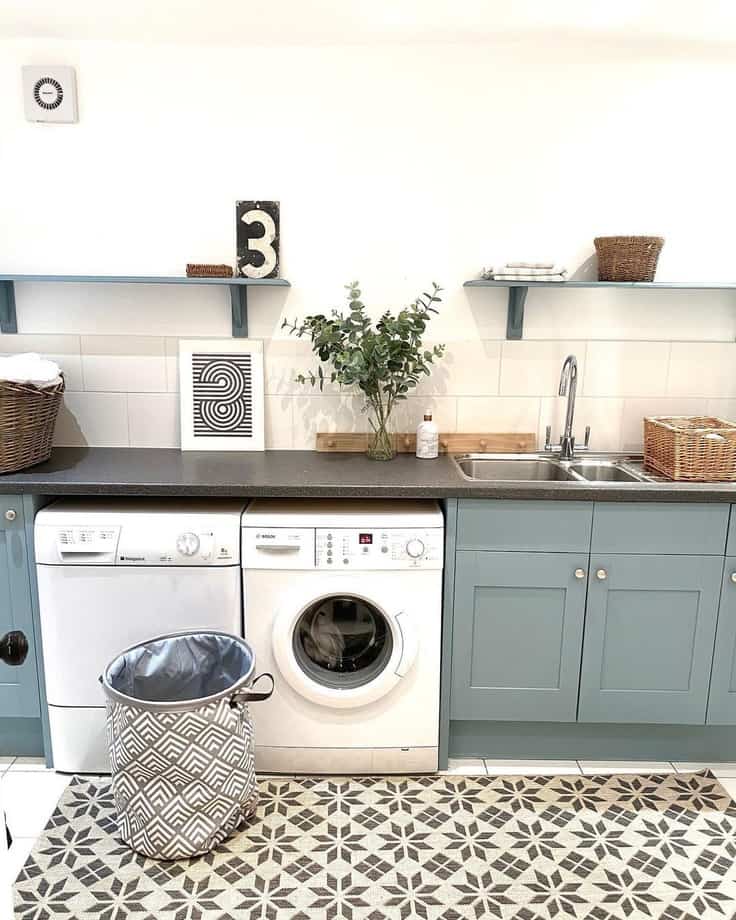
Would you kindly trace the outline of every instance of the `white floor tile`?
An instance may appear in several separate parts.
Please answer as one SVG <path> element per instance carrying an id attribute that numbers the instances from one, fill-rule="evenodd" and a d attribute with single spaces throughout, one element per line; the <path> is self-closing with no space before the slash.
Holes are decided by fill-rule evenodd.
<path id="1" fill-rule="evenodd" d="M 72 778 L 52 771 L 16 772 L 10 770 L 2 776 L 2 799 L 6 811 L 7 823 L 14 837 L 35 837 L 42 833 L 62 793 Z"/>
<path id="2" fill-rule="evenodd" d="M 736 799 L 736 776 L 731 778 L 719 778 L 719 782 L 732 798 Z"/>
<path id="3" fill-rule="evenodd" d="M 7 877 L 14 882 L 25 863 L 36 841 L 36 837 L 14 837 L 13 843 L 7 853 Z"/>
<path id="4" fill-rule="evenodd" d="M 674 762 L 674 766 L 678 772 L 693 772 L 708 769 L 720 778 L 736 778 L 736 763 L 732 762 L 714 762 L 710 763 L 700 762 Z"/>
<path id="5" fill-rule="evenodd" d="M 485 775 L 486 771 L 482 759 L 458 759 L 450 758 L 448 762 L 448 770 L 443 772 L 447 774 L 460 775 Z"/>
<path id="6" fill-rule="evenodd" d="M 675 772 L 674 766 L 669 762 L 655 762 L 607 761 L 577 761 L 584 775 L 623 773 L 629 774 L 666 773 Z"/>
<path id="7" fill-rule="evenodd" d="M 16 758 L 12 756 L 5 756 L 0 758 L 0 774 L 6 771 L 12 764 Z"/>
<path id="8" fill-rule="evenodd" d="M 486 759 L 485 764 L 488 775 L 559 775 L 580 774 L 580 769 L 576 761 L 528 760 L 515 761 L 511 760 L 492 760 Z"/>
<path id="9" fill-rule="evenodd" d="M 19 756 L 12 759 L 12 764 L 7 768 L 14 772 L 25 772 L 48 771 L 44 757 L 27 757 Z"/>

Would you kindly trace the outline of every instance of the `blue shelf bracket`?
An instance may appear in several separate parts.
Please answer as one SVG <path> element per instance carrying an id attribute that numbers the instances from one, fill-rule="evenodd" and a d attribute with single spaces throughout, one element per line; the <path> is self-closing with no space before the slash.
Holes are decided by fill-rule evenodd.
<path id="1" fill-rule="evenodd" d="M 232 314 L 232 337 L 238 337 L 247 338 L 248 334 L 248 298 L 246 285 L 230 285 L 231 306 Z"/>
<path id="2" fill-rule="evenodd" d="M 2 280 L 0 283 L 0 331 L 3 333 L 17 333 L 17 326 L 14 282 L 7 280 Z"/>
<path id="3" fill-rule="evenodd" d="M 508 301 L 507 324 L 506 339 L 519 340 L 523 337 L 524 307 L 528 291 L 528 287 L 524 286 L 509 287 L 508 292 Z"/>

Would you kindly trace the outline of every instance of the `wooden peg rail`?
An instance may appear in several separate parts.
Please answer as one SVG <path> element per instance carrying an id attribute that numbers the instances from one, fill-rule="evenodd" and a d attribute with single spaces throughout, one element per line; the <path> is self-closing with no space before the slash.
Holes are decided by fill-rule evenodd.
<path id="1" fill-rule="evenodd" d="M 494 452 L 529 452 L 536 449 L 536 435 L 532 433 L 441 433 L 439 437 L 440 452 L 449 453 Z M 331 433 L 319 432 L 316 437 L 316 449 L 321 452 L 366 452 L 370 436 L 365 433 Z M 394 435 L 396 451 L 402 453 L 414 453 L 416 449 L 416 435 L 412 433 L 398 433 Z"/>

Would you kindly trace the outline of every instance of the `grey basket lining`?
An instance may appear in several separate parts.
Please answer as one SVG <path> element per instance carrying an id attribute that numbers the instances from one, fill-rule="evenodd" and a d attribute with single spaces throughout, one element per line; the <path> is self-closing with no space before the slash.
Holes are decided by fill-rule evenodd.
<path id="1" fill-rule="evenodd" d="M 197 631 L 156 638 L 126 650 L 110 663 L 103 674 L 102 682 L 107 694 L 118 701 L 143 708 L 164 709 L 192 708 L 234 693 L 251 683 L 255 667 L 254 655 L 249 645 L 238 637 L 224 633 Z"/>

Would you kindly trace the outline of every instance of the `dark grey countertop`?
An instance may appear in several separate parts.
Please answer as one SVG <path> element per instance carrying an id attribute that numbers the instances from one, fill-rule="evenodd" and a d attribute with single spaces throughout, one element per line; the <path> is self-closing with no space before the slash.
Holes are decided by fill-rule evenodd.
<path id="1" fill-rule="evenodd" d="M 23 472 L 0 476 L 0 492 L 8 494 L 169 496 L 270 497 L 380 497 L 415 498 L 486 497 L 502 499 L 546 499 L 616 501 L 736 501 L 736 484 L 645 483 L 592 485 L 573 482 L 470 482 L 463 479 L 447 455 L 434 460 L 418 460 L 412 455 L 401 455 L 389 462 L 372 461 L 362 454 L 319 453 L 314 451 L 218 452 L 181 452 L 177 449 L 93 448 L 57 448 L 49 461 Z"/>

